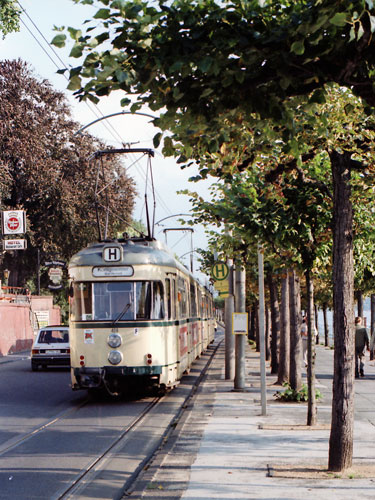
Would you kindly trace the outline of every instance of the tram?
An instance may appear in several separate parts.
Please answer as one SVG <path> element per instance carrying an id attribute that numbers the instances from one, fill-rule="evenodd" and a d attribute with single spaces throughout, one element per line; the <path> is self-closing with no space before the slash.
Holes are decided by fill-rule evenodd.
<path id="1" fill-rule="evenodd" d="M 70 336 L 72 389 L 105 389 L 112 395 L 122 394 L 137 387 L 155 387 L 163 389 L 175 386 L 194 361 L 214 339 L 215 323 L 212 296 L 174 256 L 162 242 L 150 237 L 137 237 L 94 243 L 74 255 L 69 264 L 70 294 Z"/>

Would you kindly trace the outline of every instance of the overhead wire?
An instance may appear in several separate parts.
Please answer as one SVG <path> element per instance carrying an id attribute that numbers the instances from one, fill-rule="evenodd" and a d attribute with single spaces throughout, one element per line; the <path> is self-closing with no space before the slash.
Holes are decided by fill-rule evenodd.
<path id="1" fill-rule="evenodd" d="M 19 1 L 20 0 L 16 0 L 21 9 L 23 14 L 25 15 L 39 35 L 46 44 L 57 60 L 62 64 L 64 68 L 68 68 L 66 64 L 43 34 L 36 24 Z M 20 20 L 23 25 L 42 50 L 58 70 L 62 69 L 53 57 L 48 52 L 21 16 Z M 103 125 L 112 136 L 116 142 L 118 141 L 124 146 L 126 143 L 114 127 L 110 123 L 103 122 Z M 135 166 L 139 175 L 146 181 L 146 174 L 141 170 L 137 164 L 139 160 L 133 158 L 133 163 L 125 170 L 128 171 L 130 167 Z M 162 208 L 168 213 L 171 213 L 167 205 L 159 193 L 155 190 L 155 195 Z M 86 100 L 85 103 L 92 113 L 97 117 L 99 116 Z M 103 118 L 105 116 L 95 103 L 94 105 L 97 111 Z M 63 75 L 68 82 L 69 78 L 63 72 Z"/>

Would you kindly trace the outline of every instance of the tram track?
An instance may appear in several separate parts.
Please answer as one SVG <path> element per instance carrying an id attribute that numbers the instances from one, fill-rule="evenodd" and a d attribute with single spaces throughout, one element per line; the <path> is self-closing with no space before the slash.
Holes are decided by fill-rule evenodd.
<path id="1" fill-rule="evenodd" d="M 210 355 L 209 359 L 192 386 L 190 391 L 186 398 L 166 430 L 159 444 L 148 458 L 137 471 L 125 484 L 121 495 L 115 498 L 116 500 L 120 500 L 130 496 L 139 477 L 142 471 L 147 468 L 154 459 L 157 454 L 164 446 L 167 442 L 169 437 L 175 429 L 178 423 L 187 409 L 190 402 L 194 399 L 195 395 L 207 372 L 218 349 L 224 340 L 224 337 L 212 346 L 214 351 Z"/>
<path id="2" fill-rule="evenodd" d="M 151 450 L 145 455 L 114 496 L 107 498 L 113 498 L 119 500 L 130 495 L 134 486 L 142 472 L 146 469 L 153 460 L 157 453 L 161 450 L 176 427 L 178 422 L 188 407 L 191 400 L 192 400 L 209 368 L 216 352 L 223 341 L 223 338 L 214 345 L 209 348 L 206 354 L 212 349 L 209 354 L 209 358 L 191 386 L 188 393 L 180 403 L 177 410 L 160 436 L 153 445 Z M 55 500 L 70 500 L 74 498 L 81 498 L 80 494 L 85 487 L 91 480 L 95 482 L 95 477 L 102 466 L 105 466 L 105 461 L 110 460 L 111 454 L 114 455 L 121 450 L 128 435 L 137 427 L 142 426 L 145 420 L 158 405 L 162 404 L 169 395 L 173 396 L 176 389 L 163 396 L 155 398 L 124 430 L 100 455 L 93 460 L 86 470 L 81 472 L 68 487 L 57 496 Z"/>
<path id="3" fill-rule="evenodd" d="M 88 498 L 95 498 L 99 489 L 103 494 L 103 498 L 121 499 L 129 496 L 142 472 L 148 467 L 158 453 L 165 445 L 194 396 L 209 368 L 222 339 L 218 338 L 193 364 L 191 371 L 178 387 L 160 397 L 146 397 L 142 400 L 125 402 L 93 403 L 91 396 L 81 400 L 73 407 L 64 410 L 25 434 L 3 443 L 0 447 L 0 456 L 4 462 L 1 469 L 8 478 L 7 489 L 0 493 L 0 498 L 27 498 L 15 492 L 27 491 L 26 484 L 35 485 L 35 480 L 45 474 L 44 480 L 38 479 L 38 495 L 53 500 L 62 500 Z M 23 469 L 28 476 L 25 486 L 18 482 Z M 90 444 L 90 434 L 96 442 L 98 444 Z M 76 432 L 78 437 L 74 445 L 72 439 Z M 37 462 L 32 463 L 35 453 Z M 91 415 L 96 419 L 90 422 Z M 42 453 L 40 446 L 44 447 Z"/>
<path id="4" fill-rule="evenodd" d="M 55 500 L 61 500 L 71 498 L 71 495 L 75 493 L 76 488 L 80 486 L 94 469 L 101 466 L 99 465 L 105 460 L 111 452 L 115 451 L 116 446 L 121 443 L 121 442 L 134 427 L 142 422 L 145 417 L 160 401 L 165 396 L 161 396 L 153 399 L 146 407 L 131 423 L 127 425 L 118 437 L 97 457 L 93 461 L 87 468 L 86 470 L 79 474 L 68 488 L 57 496 Z"/>

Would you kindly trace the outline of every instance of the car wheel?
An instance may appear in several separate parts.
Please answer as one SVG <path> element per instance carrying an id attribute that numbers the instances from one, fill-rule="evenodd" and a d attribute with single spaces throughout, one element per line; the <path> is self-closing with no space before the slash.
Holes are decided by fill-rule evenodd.
<path id="1" fill-rule="evenodd" d="M 32 361 L 31 366 L 32 371 L 37 371 L 38 369 L 38 364 L 37 364 L 33 362 Z"/>

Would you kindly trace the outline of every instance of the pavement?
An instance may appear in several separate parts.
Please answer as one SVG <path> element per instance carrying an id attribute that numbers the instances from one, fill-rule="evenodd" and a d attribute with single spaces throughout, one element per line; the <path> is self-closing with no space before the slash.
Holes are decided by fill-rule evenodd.
<path id="1" fill-rule="evenodd" d="M 266 415 L 262 415 L 260 379 L 260 355 L 248 345 L 246 352 L 246 386 L 243 392 L 234 391 L 233 381 L 225 379 L 224 363 L 225 349 L 223 341 L 218 349 L 198 391 L 188 404 L 186 410 L 166 442 L 134 487 L 124 498 L 139 499 L 191 500 L 268 499 L 366 499 L 375 498 L 375 361 L 366 360 L 364 378 L 355 380 L 355 411 L 353 468 L 344 474 L 327 472 L 330 429 L 332 392 L 333 350 L 320 345 L 316 348 L 316 387 L 324 397 L 318 404 L 318 421 L 316 427 L 307 427 L 307 403 L 285 403 L 277 401 L 274 396 L 275 392 L 283 389 L 275 384 L 277 376 L 270 374 L 270 368 L 267 362 L 267 404 Z M 306 373 L 303 367 L 303 378 L 306 383 Z"/>

